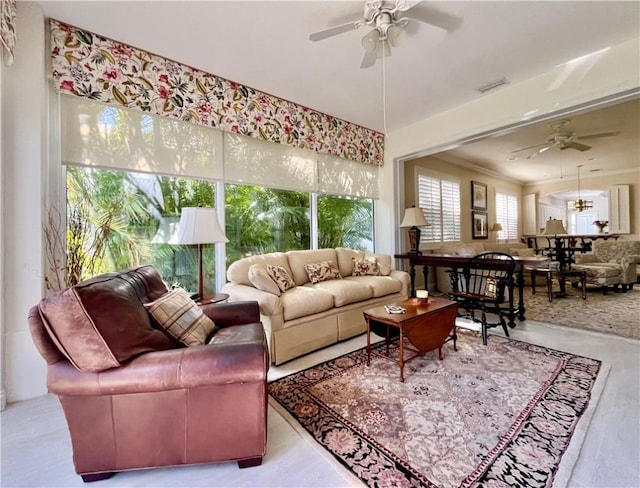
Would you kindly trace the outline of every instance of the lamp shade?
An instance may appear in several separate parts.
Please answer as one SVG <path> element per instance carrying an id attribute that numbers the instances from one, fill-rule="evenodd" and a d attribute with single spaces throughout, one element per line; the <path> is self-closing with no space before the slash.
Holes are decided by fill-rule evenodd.
<path id="1" fill-rule="evenodd" d="M 430 224 L 426 219 L 421 208 L 417 207 L 406 208 L 403 219 L 400 225 L 401 228 L 408 227 L 416 227 L 429 226 Z"/>
<path id="2" fill-rule="evenodd" d="M 170 240 L 170 244 L 202 244 L 222 242 L 228 242 L 224 232 L 220 226 L 217 216 L 216 209 L 212 208 L 196 207 L 183 207 L 181 213 L 181 217 L 177 232 L 174 237 Z"/>
<path id="3" fill-rule="evenodd" d="M 545 235 L 549 235 L 568 234 L 561 220 L 550 218 L 546 223 L 545 229 L 543 233 Z"/>
<path id="4" fill-rule="evenodd" d="M 498 232 L 503 230 L 501 223 L 494 223 L 491 228 L 491 231 L 494 232 Z"/>

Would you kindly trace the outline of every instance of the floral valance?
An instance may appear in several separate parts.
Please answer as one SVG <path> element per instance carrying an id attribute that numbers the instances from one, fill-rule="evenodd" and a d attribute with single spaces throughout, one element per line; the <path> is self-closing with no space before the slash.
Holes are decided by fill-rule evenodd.
<path id="1" fill-rule="evenodd" d="M 365 164 L 383 165 L 384 136 L 380 133 L 251 88 L 124 44 L 51 19 L 52 77 L 57 89 L 74 95 L 195 123 L 278 143 L 345 158 Z"/>
<path id="2" fill-rule="evenodd" d="M 2 58 L 7 65 L 10 65 L 13 61 L 16 42 L 16 0 L 0 0 L 0 39 L 2 46 Z"/>

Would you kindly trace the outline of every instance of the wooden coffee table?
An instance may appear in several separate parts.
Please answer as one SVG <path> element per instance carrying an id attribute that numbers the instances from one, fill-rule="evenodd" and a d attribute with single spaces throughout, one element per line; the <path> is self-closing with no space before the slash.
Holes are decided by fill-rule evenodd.
<path id="1" fill-rule="evenodd" d="M 449 339 L 453 341 L 454 350 L 457 351 L 456 344 L 455 322 L 459 304 L 446 298 L 435 297 L 429 298 L 427 304 L 419 303 L 415 298 L 392 304 L 405 308 L 405 314 L 389 314 L 383 305 L 375 308 L 364 310 L 364 317 L 367 323 L 367 366 L 370 365 L 371 354 L 397 362 L 400 368 L 400 381 L 404 383 L 404 365 L 408 362 L 433 350 L 438 349 L 439 359 L 443 360 L 442 347 Z M 371 351 L 371 335 L 372 328 L 381 329 L 385 331 L 386 349 L 386 355 Z M 399 356 L 397 360 L 389 354 L 389 344 L 393 332 L 399 333 Z M 404 355 L 405 351 L 404 338 L 406 337 L 412 346 L 413 355 L 405 359 Z"/>

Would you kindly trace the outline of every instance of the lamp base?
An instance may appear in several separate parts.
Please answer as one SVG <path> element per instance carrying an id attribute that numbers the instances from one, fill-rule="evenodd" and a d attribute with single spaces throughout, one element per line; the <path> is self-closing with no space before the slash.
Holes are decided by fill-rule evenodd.
<path id="1" fill-rule="evenodd" d="M 409 240 L 411 248 L 407 254 L 412 255 L 422 255 L 422 253 L 419 249 L 419 247 L 421 232 L 419 228 L 415 226 L 408 229 Z"/>

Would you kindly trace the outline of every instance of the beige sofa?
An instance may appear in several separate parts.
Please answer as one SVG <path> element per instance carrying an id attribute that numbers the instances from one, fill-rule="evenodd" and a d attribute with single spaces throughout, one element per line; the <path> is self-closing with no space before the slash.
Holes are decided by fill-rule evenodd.
<path id="1" fill-rule="evenodd" d="M 391 255 L 373 254 L 342 248 L 330 249 L 278 252 L 244 258 L 231 264 L 227 271 L 227 282 L 221 291 L 230 295 L 230 301 L 254 300 L 259 303 L 261 318 L 266 333 L 272 362 L 278 364 L 318 349 L 365 332 L 367 327 L 362 313 L 365 309 L 402 300 L 408 296 L 410 279 L 407 272 L 392 269 Z M 340 278 L 325 280 L 312 285 L 304 265 L 333 261 L 339 270 Z M 295 283 L 294 287 L 283 292 L 272 282 L 265 278 L 265 271 L 269 265 L 283 267 Z M 353 276 L 353 259 L 375 258 L 381 275 Z"/>
<path id="2" fill-rule="evenodd" d="M 522 256 L 535 255 L 535 251 L 523 243 L 491 243 L 475 242 L 471 243 L 455 242 L 451 242 L 431 251 L 432 254 L 442 254 L 468 256 L 471 257 L 486 252 L 501 252 L 514 256 L 518 255 Z M 436 289 L 443 293 L 451 292 L 451 287 L 449 275 L 446 268 L 437 266 L 435 275 L 436 277 Z M 525 273 L 525 280 L 529 280 L 528 273 Z"/>

